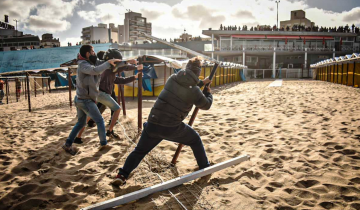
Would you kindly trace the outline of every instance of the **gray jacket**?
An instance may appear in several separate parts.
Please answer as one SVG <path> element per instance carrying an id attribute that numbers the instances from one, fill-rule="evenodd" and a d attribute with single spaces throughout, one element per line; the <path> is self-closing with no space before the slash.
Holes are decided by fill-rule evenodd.
<path id="1" fill-rule="evenodd" d="M 148 119 L 149 122 L 163 126 L 170 127 L 174 127 L 180 125 L 181 123 L 186 117 L 191 110 L 194 105 L 199 108 L 205 110 L 211 109 L 212 101 L 212 97 L 211 93 L 207 93 L 204 95 L 201 90 L 197 85 L 199 81 L 198 77 L 190 70 L 182 70 L 175 74 L 171 75 L 165 85 L 164 89 L 163 89 L 150 112 Z"/>
<path id="2" fill-rule="evenodd" d="M 93 101 L 97 101 L 97 99 L 99 92 L 99 86 L 101 75 L 102 72 L 111 67 L 111 63 L 104 61 L 97 61 L 95 66 L 93 65 L 89 62 L 85 60 L 79 60 L 78 63 L 77 75 L 76 80 L 76 93 L 78 98 L 85 99 L 92 99 Z"/>

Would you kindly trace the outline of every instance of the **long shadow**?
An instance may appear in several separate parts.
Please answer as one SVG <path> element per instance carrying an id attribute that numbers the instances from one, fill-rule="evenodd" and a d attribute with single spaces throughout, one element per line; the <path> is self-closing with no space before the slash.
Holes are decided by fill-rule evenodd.
<path id="1" fill-rule="evenodd" d="M 81 164 L 67 164 L 73 157 L 62 150 L 60 145 L 64 144 L 66 138 L 62 138 L 58 140 L 47 144 L 36 150 L 27 150 L 29 157 L 25 160 L 21 161 L 18 165 L 13 168 L 10 173 L 2 173 L 0 176 L 0 182 L 14 188 L 8 193 L 0 197 L 0 209 L 46 209 L 50 208 L 77 209 L 79 205 L 83 204 L 85 198 L 91 195 L 98 193 L 97 184 L 106 175 L 104 174 L 97 178 L 97 174 L 90 170 L 84 170 L 82 169 L 90 163 L 97 162 L 103 155 L 109 152 L 111 148 L 107 147 L 100 149 L 90 157 L 85 157 L 76 162 Z M 45 136 L 59 136 L 62 131 L 70 132 L 76 122 L 75 118 L 69 122 L 53 127 L 53 126 L 45 128 Z M 116 166 L 110 166 L 106 173 L 110 173 L 114 170 Z M 1 150 L 1 156 L 5 155 L 12 151 Z M 73 182 L 78 182 L 81 184 L 74 187 Z M 121 156 L 120 153 L 117 159 L 120 160 Z M 84 183 L 95 183 L 89 185 Z"/>

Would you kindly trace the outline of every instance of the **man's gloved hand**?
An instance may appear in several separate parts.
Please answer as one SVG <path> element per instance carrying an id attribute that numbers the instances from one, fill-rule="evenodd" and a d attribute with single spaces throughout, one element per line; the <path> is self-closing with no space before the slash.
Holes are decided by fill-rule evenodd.
<path id="1" fill-rule="evenodd" d="M 205 85 L 204 91 L 204 95 L 207 96 L 210 94 L 211 94 L 211 90 L 210 85 L 206 87 Z"/>

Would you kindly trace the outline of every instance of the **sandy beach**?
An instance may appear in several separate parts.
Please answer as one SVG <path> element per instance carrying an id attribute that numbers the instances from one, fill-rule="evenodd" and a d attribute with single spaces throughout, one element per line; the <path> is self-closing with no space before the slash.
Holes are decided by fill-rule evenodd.
<path id="1" fill-rule="evenodd" d="M 210 111 L 200 111 L 194 124 L 194 129 L 201 135 L 209 160 L 215 164 L 245 154 L 251 155 L 250 160 L 214 173 L 210 176 L 187 183 L 170 191 L 189 209 L 360 209 L 360 102 L 360 89 L 331 83 L 309 80 L 284 80 L 281 87 L 268 87 L 272 81 L 261 81 L 228 84 L 213 89 L 214 101 Z M 32 97 L 33 112 L 29 113 L 23 95 L 20 102 L 0 105 L 0 209 L 78 209 L 160 183 L 160 179 L 156 173 L 165 181 L 196 171 L 197 166 L 190 147 L 184 147 L 174 168 L 168 166 L 177 147 L 175 143 L 164 141 L 147 157 L 133 173 L 125 186 L 119 188 L 113 187 L 110 183 L 137 141 L 137 101 L 126 97 L 127 116 L 120 117 L 120 124 L 114 128 L 122 139 L 109 139 L 110 147 L 100 149 L 96 127 L 87 129 L 84 134 L 84 144 L 76 146 L 80 150 L 76 156 L 71 156 L 63 151 L 61 147 L 76 122 L 76 107 L 69 108 L 68 94 L 65 90 Z M 116 208 L 118 209 L 182 209 L 167 190 Z M 145 98 L 143 106 L 143 122 L 146 118 L 156 98 Z M 107 125 L 110 115 L 108 108 L 103 116 Z M 190 116 L 184 121 L 189 122 Z"/>

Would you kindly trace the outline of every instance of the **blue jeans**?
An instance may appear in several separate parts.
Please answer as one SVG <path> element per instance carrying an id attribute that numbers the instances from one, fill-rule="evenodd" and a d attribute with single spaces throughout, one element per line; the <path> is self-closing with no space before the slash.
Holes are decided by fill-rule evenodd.
<path id="1" fill-rule="evenodd" d="M 113 111 L 118 111 L 116 110 L 120 109 L 120 105 L 115 101 L 111 95 L 104 92 L 100 91 L 97 100 L 97 102 L 102 104 L 103 105 L 100 109 L 101 114 L 103 111 L 104 113 L 105 108 L 108 107 Z"/>
<path id="2" fill-rule="evenodd" d="M 157 145 L 164 139 L 175 142 L 190 146 L 196 159 L 199 169 L 207 168 L 210 165 L 206 155 L 206 153 L 200 137 L 198 133 L 190 126 L 182 122 L 179 126 L 173 127 L 166 127 L 154 124 L 149 122 L 145 122 L 143 131 L 139 142 L 135 148 L 127 158 L 123 167 L 119 169 L 119 174 L 123 175 L 124 177 L 128 178 L 129 174 L 135 169 L 145 156 L 147 154 Z"/>
<path id="3" fill-rule="evenodd" d="M 106 145 L 107 143 L 105 130 L 105 126 L 103 118 L 98 108 L 95 103 L 95 102 L 90 99 L 78 99 L 76 95 L 74 101 L 74 102 L 77 109 L 77 113 L 78 121 L 74 127 L 73 128 L 69 136 L 66 141 L 66 146 L 71 146 L 73 143 L 75 138 L 81 129 L 86 125 L 87 115 L 92 119 L 94 120 L 97 125 L 98 133 L 100 140 L 100 144 L 102 145 Z"/>

